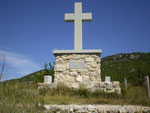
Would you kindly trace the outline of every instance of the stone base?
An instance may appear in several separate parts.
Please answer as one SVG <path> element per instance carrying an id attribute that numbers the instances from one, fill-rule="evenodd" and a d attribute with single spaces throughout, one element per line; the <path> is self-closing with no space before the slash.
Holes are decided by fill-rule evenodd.
<path id="1" fill-rule="evenodd" d="M 120 85 L 118 81 L 115 81 L 111 82 L 81 82 L 83 83 L 79 82 L 81 83 L 75 82 L 71 82 L 61 83 L 60 81 L 60 83 L 44 84 L 38 84 L 38 89 L 47 88 L 51 88 L 49 89 L 55 88 L 60 85 L 60 86 L 64 85 L 70 88 L 76 89 L 83 88 L 87 89 L 92 92 L 97 91 L 97 90 L 100 91 L 107 93 L 114 93 L 121 94 L 121 90 Z"/>
<path id="2" fill-rule="evenodd" d="M 55 61 L 54 78 L 55 76 L 54 81 L 55 83 L 62 82 L 81 82 L 100 82 L 101 80 L 101 70 L 100 57 L 100 53 L 69 53 L 62 53 L 60 54 L 55 54 Z"/>
<path id="3" fill-rule="evenodd" d="M 88 90 L 93 92 L 98 90 L 106 93 L 114 93 L 121 94 L 121 90 L 119 82 L 115 81 L 113 82 L 84 82 L 80 83 L 74 82 L 69 82 L 65 83 L 66 86 L 72 88 L 76 89 L 83 88 L 88 89 Z"/>
<path id="4" fill-rule="evenodd" d="M 52 89 L 57 87 L 57 84 L 53 83 L 49 84 L 45 83 L 38 83 L 38 90 L 43 89 Z"/>

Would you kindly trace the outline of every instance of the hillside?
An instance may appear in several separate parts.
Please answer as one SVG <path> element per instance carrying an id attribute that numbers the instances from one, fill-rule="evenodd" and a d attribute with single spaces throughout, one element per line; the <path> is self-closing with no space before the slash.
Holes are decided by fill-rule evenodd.
<path id="1" fill-rule="evenodd" d="M 144 78 L 144 76 L 149 76 L 150 78 L 150 53 L 127 53 L 125 54 L 118 54 L 102 58 L 101 62 L 102 66 L 102 77 L 104 80 L 104 76 L 111 76 L 112 81 L 113 80 L 116 80 L 123 81 L 124 77 L 125 77 L 132 83 L 136 85 L 137 84 L 139 84 L 136 82 L 140 82 L 139 80 Z"/>

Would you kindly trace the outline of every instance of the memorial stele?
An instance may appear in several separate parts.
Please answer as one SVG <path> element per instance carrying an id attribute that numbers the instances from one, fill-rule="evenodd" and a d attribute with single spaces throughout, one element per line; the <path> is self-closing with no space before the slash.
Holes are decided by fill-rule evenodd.
<path id="1" fill-rule="evenodd" d="M 82 13 L 82 3 L 80 2 L 76 2 L 74 7 L 74 13 L 66 13 L 65 16 L 65 22 L 74 22 L 74 50 L 53 50 L 53 53 L 55 57 L 54 79 L 54 83 L 52 84 L 57 84 L 62 83 L 70 87 L 77 88 L 84 85 L 87 87 L 91 87 L 92 89 L 96 86 L 98 85 L 104 90 L 107 86 L 107 84 L 103 85 L 103 83 L 104 84 L 101 80 L 101 66 L 100 62 L 101 60 L 100 58 L 102 51 L 101 49 L 88 49 L 86 50 L 82 49 L 82 22 L 90 22 L 92 19 L 92 13 Z M 113 91 L 110 92 L 115 92 L 114 87 L 117 88 L 119 82 L 115 82 L 116 85 L 112 85 L 114 83 L 111 83 L 111 84 Z M 101 83 L 102 85 L 103 86 L 100 86 Z"/>

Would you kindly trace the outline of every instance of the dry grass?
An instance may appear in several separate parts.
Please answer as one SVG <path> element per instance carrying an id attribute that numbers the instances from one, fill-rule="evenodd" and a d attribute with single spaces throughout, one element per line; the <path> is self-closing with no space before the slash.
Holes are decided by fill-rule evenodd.
<path id="1" fill-rule="evenodd" d="M 37 91 L 37 85 L 34 83 L 21 83 L 14 81 L 10 82 L 0 83 L 0 113 L 27 113 L 40 112 L 40 113 L 44 112 L 43 107 L 40 107 L 37 105 L 42 104 L 40 105 L 47 104 L 111 104 L 128 105 L 126 104 L 150 106 L 150 101 L 147 96 L 146 89 L 142 87 L 131 87 L 127 90 L 122 89 L 122 95 L 118 95 L 114 93 L 112 94 L 108 94 L 101 92 L 97 91 L 92 93 L 85 89 L 73 90 L 69 88 L 62 86 L 52 90 L 43 90 Z"/>

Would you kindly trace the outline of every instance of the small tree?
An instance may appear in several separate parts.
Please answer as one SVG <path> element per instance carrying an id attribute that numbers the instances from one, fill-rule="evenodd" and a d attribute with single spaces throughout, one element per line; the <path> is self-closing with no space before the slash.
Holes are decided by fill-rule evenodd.
<path id="1" fill-rule="evenodd" d="M 45 75 L 49 75 L 49 70 L 47 66 L 49 65 L 45 63 L 44 68 L 44 73 Z"/>
<path id="2" fill-rule="evenodd" d="M 50 74 L 52 77 L 52 82 L 54 82 L 54 65 L 53 67 L 50 61 L 49 64 L 50 70 Z"/>

